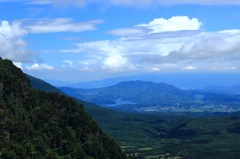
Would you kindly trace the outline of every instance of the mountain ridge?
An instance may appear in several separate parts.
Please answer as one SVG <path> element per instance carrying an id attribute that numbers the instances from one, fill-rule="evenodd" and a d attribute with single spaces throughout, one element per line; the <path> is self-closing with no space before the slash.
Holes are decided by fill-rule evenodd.
<path id="1" fill-rule="evenodd" d="M 49 93 L 32 89 L 27 77 L 23 73 L 20 69 L 14 66 L 10 60 L 3 60 L 0 58 L 0 140 L 0 158 L 9 159 L 7 158 L 15 159 L 22 158 L 41 159 L 45 158 L 49 159 L 82 158 L 111 159 L 121 159 L 126 158 L 126 155 L 122 152 L 120 147 L 115 142 L 115 141 L 102 131 L 88 113 L 84 110 L 83 105 L 81 105 L 72 99 L 57 93 Z"/>
<path id="2" fill-rule="evenodd" d="M 167 83 L 179 87 L 177 88 L 186 89 L 201 89 L 212 85 L 227 86 L 235 85 L 239 84 L 240 78 L 240 74 L 238 73 L 218 73 L 214 72 L 208 73 L 204 72 L 200 73 L 192 72 L 187 73 L 185 72 L 177 73 L 171 72 L 173 73 L 152 73 L 135 75 L 111 78 L 90 81 L 67 84 L 67 83 L 59 85 L 59 82 L 50 81 L 48 80 L 52 85 L 60 87 L 70 87 L 87 89 L 96 88 L 106 87 L 114 85 L 123 81 L 138 80 L 155 82 L 156 83 Z"/>
<path id="3" fill-rule="evenodd" d="M 136 154 L 141 158 L 158 158 L 161 156 L 166 158 L 171 156 L 173 158 L 177 156 L 180 158 L 189 158 L 196 159 L 204 157 L 204 158 L 209 159 L 229 158 L 234 159 L 238 158 L 239 154 L 239 122 L 240 120 L 239 113 L 217 113 L 209 114 L 205 112 L 203 113 L 163 113 L 159 114 L 127 113 L 99 107 L 90 103 L 83 104 L 86 109 L 94 118 L 111 136 L 115 138 L 121 143 L 122 147 L 129 155 Z"/>
<path id="4" fill-rule="evenodd" d="M 122 108 L 125 110 L 130 109 L 138 111 L 147 111 L 151 109 L 162 110 L 166 109 L 167 111 L 171 107 L 172 111 L 186 111 L 190 109 L 195 109 L 195 107 L 199 110 L 204 111 L 205 107 L 210 110 L 209 106 L 214 107 L 220 108 L 223 103 L 225 112 L 229 106 L 232 106 L 238 110 L 236 103 L 240 103 L 240 96 L 209 92 L 200 90 L 183 90 L 169 84 L 163 83 L 159 83 L 144 81 L 136 80 L 138 81 L 129 81 L 121 82 L 115 85 L 107 87 L 92 89 L 83 89 L 64 87 L 59 87 L 60 90 L 73 97 L 103 106 L 108 107 L 115 109 L 122 110 Z M 147 106 L 150 109 L 146 109 Z"/>

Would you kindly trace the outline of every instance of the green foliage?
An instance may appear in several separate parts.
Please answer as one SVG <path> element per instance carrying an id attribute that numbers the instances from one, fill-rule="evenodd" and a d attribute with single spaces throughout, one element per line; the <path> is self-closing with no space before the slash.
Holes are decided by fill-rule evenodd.
<path id="1" fill-rule="evenodd" d="M 223 159 L 221 158 L 234 159 L 239 158 L 240 153 L 240 113 L 226 114 L 225 115 L 213 114 L 185 113 L 169 113 L 147 114 L 143 114 L 125 113 L 107 109 L 88 103 L 84 102 L 84 107 L 98 123 L 108 134 L 116 139 L 120 143 L 127 154 L 132 155 L 128 158 L 141 158 L 139 159 L 148 158 L 152 158 L 156 159 L 163 158 L 170 158 L 211 159 Z M 70 152 L 72 148 L 64 141 L 64 149 Z M 94 147 L 94 145 L 87 145 L 86 148 Z M 70 130 L 68 134 L 74 134 Z M 71 138 L 74 138 L 70 135 L 67 135 Z M 211 98 L 214 99 L 213 95 Z"/>
<path id="2" fill-rule="evenodd" d="M 29 75 L 25 74 L 29 80 L 32 87 L 33 88 L 37 90 L 40 90 L 46 92 L 57 92 L 55 93 L 63 94 L 60 90 L 50 84 L 47 83 L 40 79 L 33 77 Z"/>
<path id="3" fill-rule="evenodd" d="M 42 91 L 33 90 L 30 85 L 26 76 L 21 71 L 13 65 L 11 61 L 0 59 L 0 141 L 0 158 L 7 159 L 57 159 L 89 158 L 100 159 L 122 159 L 126 157 L 119 146 L 108 136 L 102 131 L 88 113 L 84 110 L 83 106 L 79 104 L 72 99 L 57 93 L 46 93 Z"/>

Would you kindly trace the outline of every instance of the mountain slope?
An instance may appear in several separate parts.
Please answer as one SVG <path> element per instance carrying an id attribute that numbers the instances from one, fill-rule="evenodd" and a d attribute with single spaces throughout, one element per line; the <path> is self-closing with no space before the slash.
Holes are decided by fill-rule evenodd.
<path id="1" fill-rule="evenodd" d="M 30 82 L 31 85 L 33 89 L 40 90 L 46 92 L 53 92 L 61 94 L 63 94 L 63 92 L 62 92 L 58 89 L 50 84 L 45 82 L 45 81 L 42 80 L 31 76 L 26 74 L 27 77 Z"/>
<path id="2" fill-rule="evenodd" d="M 117 99 L 120 99 L 134 103 L 148 104 L 159 103 L 165 103 L 171 101 L 171 102 L 186 101 L 190 101 L 193 99 L 192 98 L 188 92 L 184 91 L 181 90 L 173 86 L 162 83 L 158 83 L 139 81 L 130 81 L 126 82 L 122 82 L 116 85 L 108 87 L 93 89 L 79 89 L 64 87 L 60 87 L 59 89 L 68 94 L 77 98 L 98 104 L 114 104 Z"/>
<path id="3" fill-rule="evenodd" d="M 214 116 L 214 114 L 208 114 L 209 116 L 205 116 L 206 114 L 190 113 L 177 113 L 145 114 L 141 114 L 125 113 L 107 109 L 105 108 L 99 107 L 90 103 L 83 104 L 86 109 L 94 118 L 110 135 L 118 140 L 128 154 L 138 154 L 139 158 L 153 158 L 157 159 L 161 156 L 166 158 L 170 156 L 176 156 L 184 158 L 199 159 L 199 158 L 214 159 L 226 158 L 231 159 L 235 159 L 239 157 L 240 153 L 240 146 L 239 142 L 240 138 L 239 132 L 240 118 L 240 113 L 227 114 L 226 116 Z"/>
<path id="4" fill-rule="evenodd" d="M 8 159 L 27 158 L 31 159 L 52 158 L 60 159 L 71 158 L 119 159 L 126 158 L 118 145 L 103 132 L 84 109 L 82 105 L 80 105 L 73 100 L 65 96 L 54 93 L 47 93 L 40 91 L 34 90 L 30 87 L 30 83 L 25 75 L 9 61 L 0 59 L 0 142 L 0 158 Z"/>
<path id="5" fill-rule="evenodd" d="M 113 86 L 93 89 L 80 89 L 65 87 L 58 88 L 65 93 L 76 98 L 97 104 L 102 106 L 109 107 L 120 110 L 129 111 L 169 111 L 214 111 L 221 111 L 225 112 L 231 110 L 235 111 L 239 111 L 240 96 L 215 93 L 193 90 L 182 90 L 174 86 L 163 83 L 157 83 L 141 81 L 130 81 L 126 82 L 122 82 L 118 84 Z"/>

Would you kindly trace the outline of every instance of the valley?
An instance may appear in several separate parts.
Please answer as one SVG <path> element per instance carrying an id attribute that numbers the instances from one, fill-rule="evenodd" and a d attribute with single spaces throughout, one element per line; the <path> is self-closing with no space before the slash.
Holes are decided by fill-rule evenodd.
<path id="1" fill-rule="evenodd" d="M 119 143 L 121 147 L 130 158 L 146 159 L 173 158 L 182 158 L 199 159 L 203 158 L 210 159 L 220 159 L 224 158 L 233 159 L 237 158 L 240 154 L 239 143 L 240 138 L 239 134 L 240 120 L 240 113 L 236 111 L 227 111 L 227 107 L 225 107 L 226 112 L 220 111 L 220 107 L 223 111 L 223 107 L 219 106 L 219 111 L 181 111 L 167 111 L 153 112 L 149 111 L 139 112 L 128 111 L 126 112 L 110 109 L 105 107 L 101 107 L 91 103 L 76 99 L 79 102 L 83 104 L 86 111 L 90 113 L 99 126 Z M 46 83 L 43 82 L 39 88 L 46 88 Z M 199 109 L 204 109 L 204 107 L 199 106 Z M 211 105 L 207 108 L 211 109 Z M 173 110 L 177 110 L 176 106 Z M 58 90 L 58 92 L 63 93 Z"/>
<path id="2" fill-rule="evenodd" d="M 240 159 L 240 4 L 240 0 L 120 0 L 0 0 L 0 153 L 0 159 Z"/>

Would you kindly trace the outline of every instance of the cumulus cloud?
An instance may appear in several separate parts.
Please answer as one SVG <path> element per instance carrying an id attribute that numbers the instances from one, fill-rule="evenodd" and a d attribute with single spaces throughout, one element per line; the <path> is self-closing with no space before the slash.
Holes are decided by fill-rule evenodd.
<path id="1" fill-rule="evenodd" d="M 53 70 L 53 67 L 46 64 L 40 64 L 34 63 L 34 64 L 30 66 L 26 66 L 26 69 L 29 70 Z"/>
<path id="2" fill-rule="evenodd" d="M 136 29 L 136 26 L 130 27 L 127 30 L 130 30 L 130 35 L 127 36 L 126 28 L 125 27 L 121 33 L 121 28 L 110 32 L 121 37 L 115 40 L 95 41 L 75 44 L 76 48 L 69 50 L 61 50 L 61 52 L 68 52 L 81 53 L 84 59 L 90 60 L 94 59 L 97 65 L 102 68 L 110 68 L 113 70 L 144 70 L 155 71 L 178 70 L 210 70 L 215 67 L 218 70 L 231 70 L 226 68 L 232 67 L 229 63 L 235 61 L 233 66 L 239 68 L 238 60 L 240 59 L 240 30 L 228 30 L 213 32 L 209 32 L 199 31 L 201 23 L 195 18 L 191 18 L 184 16 L 176 16 L 169 19 L 157 18 L 161 21 L 154 23 L 149 22 L 141 26 L 143 31 L 144 29 L 149 30 L 150 26 L 152 31 L 144 32 L 132 32 L 131 29 Z M 180 22 L 183 19 L 187 21 L 189 25 L 181 25 Z"/>
<path id="3" fill-rule="evenodd" d="M 144 36 L 149 35 L 155 33 L 173 32 L 180 31 L 185 31 L 189 30 L 190 31 L 199 30 L 201 26 L 202 23 L 196 18 L 191 18 L 191 19 L 187 16 L 174 16 L 168 19 L 160 18 L 156 18 L 152 21 L 148 23 L 139 24 L 133 27 L 129 28 L 123 28 L 110 31 L 108 33 L 113 35 L 127 37 L 140 36 Z M 163 33 L 162 36 L 164 36 Z"/>
<path id="4" fill-rule="evenodd" d="M 103 63 L 102 68 L 105 69 L 109 69 L 116 72 L 119 71 L 121 71 L 121 68 L 126 66 L 127 62 L 127 59 L 121 56 L 122 55 L 115 54 L 117 55 L 111 55 L 103 60 L 102 65 Z"/>
<path id="5" fill-rule="evenodd" d="M 36 56 L 34 52 L 28 49 L 27 48 L 27 44 L 25 40 L 23 39 L 27 34 L 27 30 L 22 26 L 20 22 L 14 22 L 10 23 L 7 21 L 1 21 L 0 26 L 0 57 L 10 59 L 16 62 L 27 62 L 32 61 L 33 58 L 36 58 Z"/>
<path id="6" fill-rule="evenodd" d="M 195 36 L 193 40 L 187 42 L 176 52 L 172 52 L 173 56 L 180 58 L 195 59 L 212 59 L 210 58 L 219 59 L 232 60 L 238 58 L 239 60 L 240 56 L 240 30 L 230 30 L 226 31 L 223 31 L 211 33 L 203 33 Z"/>
<path id="7" fill-rule="evenodd" d="M 161 18 L 157 18 L 150 22 L 146 24 L 139 24 L 138 26 L 153 30 L 150 32 L 152 33 L 156 33 L 168 31 L 172 31 L 187 30 L 197 30 L 200 28 L 201 24 L 201 22 L 199 22 L 197 18 L 194 18 L 190 19 L 189 17 L 185 16 L 175 16 L 168 19 Z"/>
<path id="8" fill-rule="evenodd" d="M 24 39 L 27 35 L 35 33 L 44 33 L 67 32 L 78 32 L 96 30 L 95 25 L 104 22 L 101 20 L 96 20 L 84 22 L 73 22 L 72 19 L 66 18 L 58 18 L 54 19 L 36 19 L 33 21 L 15 21 L 11 23 L 12 22 L 6 21 L 1 21 L 0 24 L 0 57 L 12 60 L 16 62 L 28 62 L 41 61 L 35 52 L 29 49 L 28 50 L 28 45 L 26 41 Z"/>

